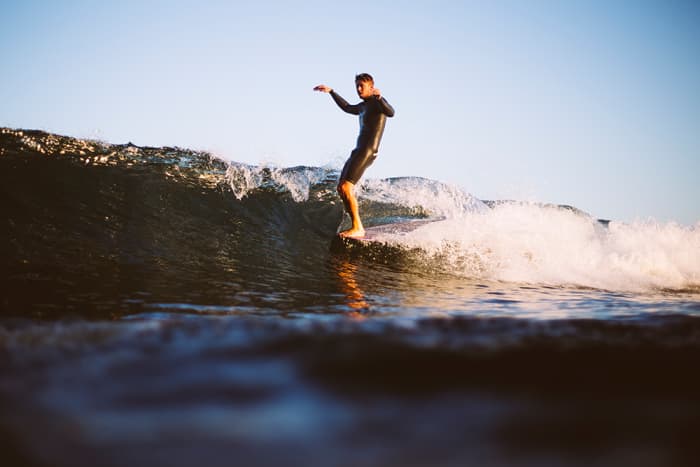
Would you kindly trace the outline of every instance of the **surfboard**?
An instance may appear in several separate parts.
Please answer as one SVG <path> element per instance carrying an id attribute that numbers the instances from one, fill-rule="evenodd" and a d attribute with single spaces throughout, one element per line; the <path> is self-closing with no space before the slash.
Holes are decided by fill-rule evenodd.
<path id="1" fill-rule="evenodd" d="M 423 226 L 443 219 L 420 219 L 418 220 L 408 220 L 374 226 L 365 228 L 365 236 L 360 238 L 352 237 L 341 237 L 338 233 L 334 236 L 330 246 L 332 252 L 343 255 L 348 255 L 354 258 L 365 258 L 371 261 L 393 266 L 405 264 L 413 259 L 416 255 L 420 256 L 420 249 L 413 247 L 408 247 L 402 244 L 401 237 L 406 236 Z"/>
<path id="2" fill-rule="evenodd" d="M 369 227 L 365 229 L 365 236 L 361 237 L 342 237 L 338 234 L 335 236 L 348 246 L 357 246 L 381 243 L 387 243 L 389 239 L 395 239 L 398 237 L 406 235 L 421 227 L 441 219 L 419 219 L 385 224 Z"/>

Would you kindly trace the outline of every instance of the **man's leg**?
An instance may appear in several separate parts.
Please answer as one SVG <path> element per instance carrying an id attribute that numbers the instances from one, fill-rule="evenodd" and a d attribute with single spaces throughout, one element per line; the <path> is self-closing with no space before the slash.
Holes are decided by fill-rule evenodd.
<path id="1" fill-rule="evenodd" d="M 365 231 L 362 224 L 359 214 L 359 209 L 357 200 L 354 194 L 354 184 L 346 180 L 339 182 L 338 191 L 344 204 L 346 210 L 351 217 L 352 227 L 348 230 L 341 232 L 340 235 L 347 237 L 361 237 L 365 235 Z"/>

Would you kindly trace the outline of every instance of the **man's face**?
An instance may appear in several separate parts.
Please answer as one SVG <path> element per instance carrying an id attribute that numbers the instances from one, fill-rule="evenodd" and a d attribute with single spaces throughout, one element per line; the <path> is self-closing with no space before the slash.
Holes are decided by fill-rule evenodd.
<path id="1" fill-rule="evenodd" d="M 373 95 L 374 88 L 373 87 L 373 83 L 369 81 L 356 81 L 356 89 L 359 97 L 363 99 L 367 99 Z"/>

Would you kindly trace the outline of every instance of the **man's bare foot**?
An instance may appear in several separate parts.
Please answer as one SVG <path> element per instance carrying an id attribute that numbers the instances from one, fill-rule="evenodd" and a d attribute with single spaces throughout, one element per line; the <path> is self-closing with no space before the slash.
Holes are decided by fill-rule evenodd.
<path id="1" fill-rule="evenodd" d="M 339 233 L 340 238 L 341 237 L 348 238 L 361 238 L 365 236 L 365 231 L 362 227 L 362 229 L 352 229 L 352 228 L 345 231 Z"/>

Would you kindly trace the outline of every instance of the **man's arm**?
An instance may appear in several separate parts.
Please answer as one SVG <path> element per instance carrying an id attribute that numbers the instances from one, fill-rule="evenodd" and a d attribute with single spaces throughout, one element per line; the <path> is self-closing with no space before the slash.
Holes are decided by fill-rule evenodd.
<path id="1" fill-rule="evenodd" d="M 393 117 L 395 113 L 393 108 L 381 95 L 380 90 L 374 87 L 374 96 L 380 108 L 382 113 L 383 113 L 389 117 Z"/>
<path id="2" fill-rule="evenodd" d="M 344 111 L 351 114 L 356 115 L 360 113 L 361 108 L 360 104 L 351 105 L 331 88 L 325 85 L 319 85 L 315 87 L 314 86 L 314 90 L 322 92 L 329 93 L 337 105 Z"/>
<path id="3" fill-rule="evenodd" d="M 393 117 L 395 113 L 395 112 L 393 108 L 388 102 L 385 98 L 379 96 L 376 99 L 379 104 L 381 111 L 388 117 Z"/>
<path id="4" fill-rule="evenodd" d="M 359 115 L 361 108 L 360 104 L 351 105 L 343 98 L 338 94 L 335 91 L 331 90 L 330 93 L 331 96 L 338 106 L 344 111 L 351 114 L 355 115 Z"/>

